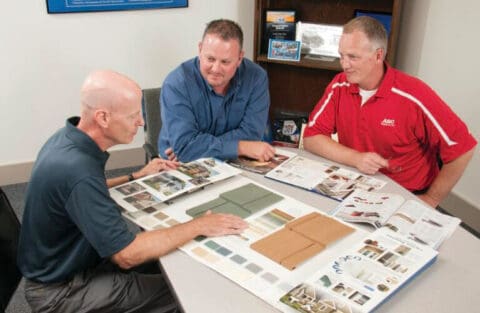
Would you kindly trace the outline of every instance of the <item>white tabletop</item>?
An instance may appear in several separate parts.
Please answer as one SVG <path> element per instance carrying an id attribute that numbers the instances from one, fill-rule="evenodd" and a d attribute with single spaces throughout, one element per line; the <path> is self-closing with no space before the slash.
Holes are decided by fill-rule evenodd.
<path id="1" fill-rule="evenodd" d="M 480 255 L 480 242 L 476 237 L 459 227 L 452 236 L 440 246 L 439 255 L 436 262 L 424 272 L 419 275 L 379 308 L 376 312 L 402 313 L 407 312 L 434 312 L 438 313 L 465 312 L 477 311 L 480 304 L 480 267 L 477 262 Z M 225 277 L 195 260 L 181 251 L 176 251 L 159 259 L 170 283 L 185 313 L 201 313 L 222 312 L 237 313 L 253 312 L 257 313 L 266 312 L 277 312 L 279 311 Z M 337 206 L 338 202 L 323 196 L 265 178 L 258 174 L 246 172 L 242 175 L 273 189 L 326 212 L 331 210 Z M 408 199 L 415 197 L 406 190 L 383 175 L 379 174 L 380 178 L 389 182 L 381 191 L 397 193 Z M 313 159 L 324 160 L 307 152 L 298 150 L 294 151 Z"/>

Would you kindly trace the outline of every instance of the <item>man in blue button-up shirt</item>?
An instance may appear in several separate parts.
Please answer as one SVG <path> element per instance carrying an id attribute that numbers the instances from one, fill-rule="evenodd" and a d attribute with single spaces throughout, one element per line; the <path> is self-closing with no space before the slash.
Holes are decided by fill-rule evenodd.
<path id="1" fill-rule="evenodd" d="M 242 29 L 234 22 L 227 20 L 214 20 L 208 24 L 199 47 L 199 56 L 184 62 L 168 75 L 163 85 L 160 100 L 162 120 L 162 127 L 159 138 L 159 151 L 162 156 L 186 162 L 202 157 L 217 157 L 223 159 L 229 159 L 245 156 L 263 161 L 274 157 L 275 149 L 268 144 L 260 141 L 266 127 L 269 105 L 268 80 L 266 73 L 260 66 L 244 58 Z"/>

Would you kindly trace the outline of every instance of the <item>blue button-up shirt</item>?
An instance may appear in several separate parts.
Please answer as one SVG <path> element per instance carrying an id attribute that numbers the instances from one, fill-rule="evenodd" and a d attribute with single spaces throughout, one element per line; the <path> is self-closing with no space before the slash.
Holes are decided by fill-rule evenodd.
<path id="1" fill-rule="evenodd" d="M 268 79 L 266 73 L 261 67 L 244 58 L 231 81 L 226 96 L 216 94 L 200 73 L 198 56 L 183 63 L 168 75 L 162 87 L 160 101 L 161 109 L 162 127 L 159 138 L 159 152 L 164 158 L 166 148 L 172 147 L 178 159 L 184 163 L 202 157 L 216 157 L 222 159 L 229 159 L 238 157 L 238 141 L 243 140 L 260 140 L 265 130 L 268 116 L 269 104 Z"/>

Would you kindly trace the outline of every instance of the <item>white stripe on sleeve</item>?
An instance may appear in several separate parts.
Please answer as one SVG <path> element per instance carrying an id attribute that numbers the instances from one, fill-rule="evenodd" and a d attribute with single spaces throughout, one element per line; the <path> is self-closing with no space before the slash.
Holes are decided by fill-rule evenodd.
<path id="1" fill-rule="evenodd" d="M 312 121 L 309 122 L 308 127 L 313 127 L 311 126 L 315 125 L 317 119 L 324 110 L 331 98 L 333 94 L 335 88 L 340 87 L 346 86 L 347 87 L 351 85 L 347 82 L 342 82 L 344 83 L 336 83 L 332 85 L 332 89 L 326 98 L 324 102 L 320 108 L 314 116 L 312 120 Z"/>
<path id="2" fill-rule="evenodd" d="M 410 100 L 419 106 L 429 119 L 437 130 L 448 145 L 451 146 L 456 144 L 458 143 L 450 139 L 444 129 L 443 129 L 435 118 L 429 110 L 416 98 L 410 94 L 393 87 L 392 88 L 392 92 L 393 92 Z"/>

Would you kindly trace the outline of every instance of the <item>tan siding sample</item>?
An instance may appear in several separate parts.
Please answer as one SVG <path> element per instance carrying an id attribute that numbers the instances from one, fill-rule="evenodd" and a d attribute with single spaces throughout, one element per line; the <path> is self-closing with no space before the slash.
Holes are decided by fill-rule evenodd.
<path id="1" fill-rule="evenodd" d="M 354 231 L 354 229 L 332 218 L 323 215 L 315 212 L 297 219 L 288 223 L 281 229 L 251 244 L 251 248 L 290 270 L 294 269 L 301 263 L 319 253 L 329 244 L 345 236 Z"/>

